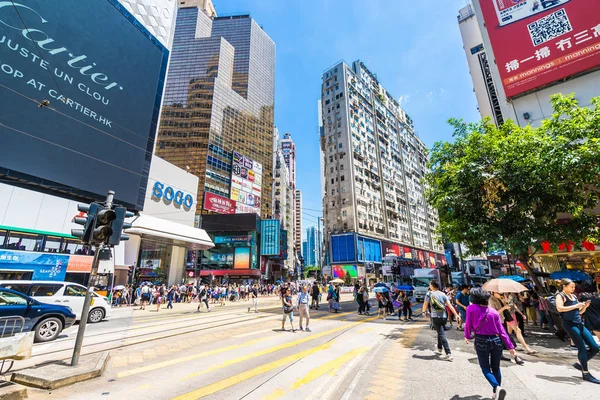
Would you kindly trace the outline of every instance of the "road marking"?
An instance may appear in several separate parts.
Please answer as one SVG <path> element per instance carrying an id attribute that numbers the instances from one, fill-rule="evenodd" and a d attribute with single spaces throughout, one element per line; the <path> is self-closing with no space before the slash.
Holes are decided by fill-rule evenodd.
<path id="1" fill-rule="evenodd" d="M 341 400 L 349 400 L 352 396 L 353 392 L 359 381 L 362 376 L 378 352 L 385 342 L 383 339 L 376 347 L 366 361 L 362 363 L 362 365 L 360 369 L 342 396 Z M 331 395 L 331 393 L 328 394 Z"/>
<path id="2" fill-rule="evenodd" d="M 361 347 L 353 350 L 310 371 L 302 378 L 295 381 L 291 388 L 293 390 L 300 388 L 300 387 L 310 383 L 326 374 L 335 375 L 344 364 L 367 351 L 369 347 Z M 283 396 L 287 393 L 281 389 L 277 389 L 264 399 L 266 400 L 275 400 Z"/>
<path id="3" fill-rule="evenodd" d="M 269 329 L 267 329 L 256 331 L 246 333 L 232 336 L 234 338 L 241 338 L 254 335 L 256 334 L 263 333 L 272 332 L 273 330 L 273 328 Z"/>
<path id="4" fill-rule="evenodd" d="M 173 400 L 195 400 L 218 392 L 252 378 L 288 364 L 315 353 L 333 346 L 331 342 L 329 342 L 324 344 L 283 358 L 228 378 L 206 386 L 180 396 L 173 398 Z"/>
<path id="5" fill-rule="evenodd" d="M 231 346 L 219 348 L 204 352 L 162 362 L 118 373 L 116 378 L 122 378 L 167 367 L 200 358 L 238 349 L 256 344 L 268 340 L 274 336 L 269 337 L 264 337 L 241 344 L 231 345 Z"/>
<path id="6" fill-rule="evenodd" d="M 320 318 L 316 317 L 313 319 L 324 320 L 331 319 L 350 314 L 354 313 L 352 312 L 347 312 L 343 313 L 334 313 L 333 315 L 327 316 Z"/>
<path id="7" fill-rule="evenodd" d="M 285 343 L 269 348 L 265 349 L 243 356 L 230 360 L 224 362 L 208 369 L 190 374 L 180 379 L 181 380 L 185 380 L 193 378 L 203 374 L 211 372 L 225 367 L 245 361 L 261 356 L 292 347 L 338 332 L 342 330 L 349 329 L 360 324 L 376 319 L 378 317 L 373 317 L 361 321 L 355 322 L 332 329 L 328 331 L 317 333 L 295 341 Z"/>

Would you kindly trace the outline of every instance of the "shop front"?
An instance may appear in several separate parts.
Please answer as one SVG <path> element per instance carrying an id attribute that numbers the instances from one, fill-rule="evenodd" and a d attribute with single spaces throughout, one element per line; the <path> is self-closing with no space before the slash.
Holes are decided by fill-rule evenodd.
<path id="1" fill-rule="evenodd" d="M 202 219 L 202 227 L 208 234 L 215 246 L 207 250 L 201 251 L 196 267 L 202 280 L 211 283 L 258 282 L 261 278 L 261 265 L 259 248 L 261 221 L 257 214 L 234 214 L 232 215 L 204 215 Z"/>

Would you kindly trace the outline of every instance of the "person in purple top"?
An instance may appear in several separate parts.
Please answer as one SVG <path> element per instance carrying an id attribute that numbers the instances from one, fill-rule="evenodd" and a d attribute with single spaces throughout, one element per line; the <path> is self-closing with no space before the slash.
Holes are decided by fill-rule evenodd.
<path id="1" fill-rule="evenodd" d="M 494 308 L 488 306 L 488 302 L 491 294 L 480 287 L 472 290 L 470 300 L 472 304 L 467 307 L 466 312 L 466 319 L 464 327 L 464 335 L 465 341 L 468 345 L 474 336 L 475 342 L 475 349 L 478 357 L 478 361 L 484 375 L 493 388 L 492 400 L 504 400 L 506 396 L 506 390 L 501 387 L 501 379 L 500 364 L 503 347 L 502 341 L 509 350 L 511 355 L 515 357 L 515 352 L 514 347 L 501 322 L 500 316 Z"/>

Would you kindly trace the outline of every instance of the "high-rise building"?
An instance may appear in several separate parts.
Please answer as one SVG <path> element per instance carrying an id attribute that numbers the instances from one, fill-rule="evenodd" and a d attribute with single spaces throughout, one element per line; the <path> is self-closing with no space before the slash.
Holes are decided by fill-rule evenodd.
<path id="1" fill-rule="evenodd" d="M 296 214 L 295 222 L 294 239 L 294 245 L 297 252 L 301 252 L 302 234 L 302 219 L 298 218 L 298 214 L 301 214 L 302 206 L 302 194 L 300 190 L 296 188 L 295 193 L 295 209 L 301 211 Z"/>
<path id="2" fill-rule="evenodd" d="M 286 132 L 281 140 L 281 148 L 289 174 L 289 181 L 291 189 L 294 191 L 296 190 L 296 147 L 294 142 L 290 133 Z M 292 235 L 296 249 L 296 252 L 301 252 L 300 243 L 297 238 L 301 234 L 296 231 L 296 226 L 301 226 L 302 210 L 296 207 L 296 200 L 293 203 L 292 217 L 294 222 L 294 230 L 292 231 Z"/>
<path id="3" fill-rule="evenodd" d="M 429 207 L 424 197 L 425 188 L 422 180 L 426 170 L 427 154 L 425 145 L 416 135 L 412 120 L 402 109 L 400 105 L 360 60 L 350 66 L 342 62 L 325 71 L 322 81 L 322 114 L 321 147 L 324 159 L 325 191 L 323 208 L 326 239 L 330 245 L 330 263 L 352 262 L 378 265 L 387 251 L 406 246 L 400 254 L 413 254 L 429 266 L 443 262 L 443 248 L 437 244 L 434 234 L 437 224 L 437 212 Z"/>
<path id="4" fill-rule="evenodd" d="M 129 12 L 133 14 L 146 28 L 152 34 L 167 48 L 171 50 L 175 26 L 175 20 L 176 20 L 178 0 L 119 0 Z"/>
<path id="5" fill-rule="evenodd" d="M 185 169 L 199 177 L 198 199 L 196 209 L 197 214 L 209 212 L 203 201 L 207 193 L 237 201 L 237 211 L 258 210 L 264 219 L 272 216 L 272 191 L 275 55 L 275 44 L 259 25 L 248 15 L 218 17 L 210 0 L 180 0 L 166 86 L 156 151 L 157 155 Z M 255 171 L 246 170 L 246 179 L 242 168 L 241 176 L 250 186 L 248 194 L 237 188 L 232 189 L 232 171 L 239 167 L 240 159 L 250 165 L 259 166 L 262 171 L 262 182 L 254 181 Z M 237 158 L 236 168 L 232 167 L 234 154 Z"/>
<path id="6" fill-rule="evenodd" d="M 589 2 L 564 0 L 544 1 L 530 8 L 522 1 L 505 2 L 500 8 L 500 2 L 474 0 L 458 12 L 458 22 L 481 117 L 491 117 L 498 125 L 509 118 L 521 126 L 538 125 L 553 113 L 549 96 L 556 93 L 575 93 L 580 106 L 592 106 L 591 99 L 599 94 L 597 83 L 600 79 L 600 52 L 596 51 L 600 43 L 600 27 L 594 19 L 590 19 Z"/>
<path id="7" fill-rule="evenodd" d="M 280 220 L 282 229 L 288 231 L 286 236 L 287 260 L 282 260 L 283 268 L 289 272 L 294 271 L 295 267 L 294 237 L 295 223 L 293 216 L 293 209 L 295 205 L 295 192 L 292 188 L 290 182 L 290 174 L 287 167 L 282 149 L 282 144 L 278 130 L 275 126 L 274 131 L 274 149 L 273 153 L 274 159 L 273 200 L 273 218 Z"/>
<path id="8" fill-rule="evenodd" d="M 319 249 L 318 240 L 319 235 L 317 230 L 314 226 L 306 229 L 306 248 L 303 248 L 303 255 L 305 262 L 305 266 L 317 266 L 319 263 Z"/>

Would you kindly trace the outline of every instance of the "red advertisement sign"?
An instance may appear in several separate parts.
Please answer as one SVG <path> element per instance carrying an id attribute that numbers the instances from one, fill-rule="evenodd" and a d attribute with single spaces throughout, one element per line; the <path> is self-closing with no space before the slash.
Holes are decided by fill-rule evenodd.
<path id="1" fill-rule="evenodd" d="M 509 99 L 522 93 L 593 68 L 600 65 L 600 15 L 597 3 L 586 0 L 479 0 L 482 12 L 506 95 Z"/>
<path id="2" fill-rule="evenodd" d="M 389 255 L 404 256 L 404 254 L 401 254 L 400 248 L 402 248 L 397 244 L 395 244 L 386 242 L 382 242 L 383 257 L 384 256 Z"/>
<path id="3" fill-rule="evenodd" d="M 203 209 L 214 212 L 222 214 L 236 214 L 236 201 L 208 192 L 205 192 L 203 207 Z"/>

